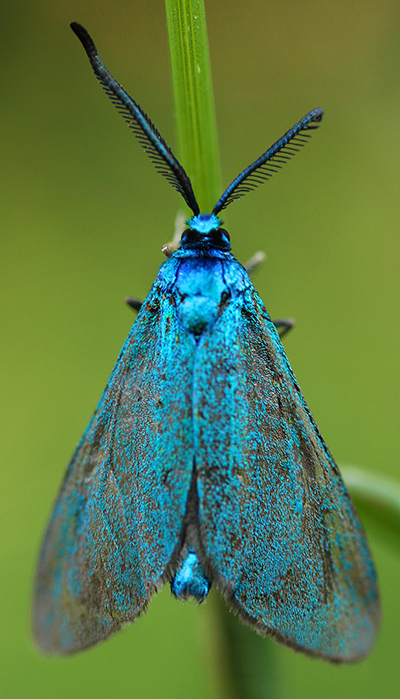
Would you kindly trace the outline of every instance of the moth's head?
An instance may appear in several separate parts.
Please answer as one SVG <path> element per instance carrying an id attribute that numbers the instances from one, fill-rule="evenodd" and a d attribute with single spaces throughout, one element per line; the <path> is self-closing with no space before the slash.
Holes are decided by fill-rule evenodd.
<path id="1" fill-rule="evenodd" d="M 209 214 L 197 214 L 187 221 L 188 228 L 183 232 L 181 240 L 181 246 L 193 244 L 199 244 L 225 250 L 230 250 L 231 246 L 229 233 L 221 227 L 223 223 L 215 213 Z"/>

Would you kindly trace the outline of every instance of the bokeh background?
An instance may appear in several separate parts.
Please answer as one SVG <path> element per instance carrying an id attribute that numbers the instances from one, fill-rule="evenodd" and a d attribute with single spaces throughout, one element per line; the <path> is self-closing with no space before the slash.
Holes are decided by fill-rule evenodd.
<path id="1" fill-rule="evenodd" d="M 91 31 L 107 67 L 148 112 L 172 147 L 175 141 L 164 7 L 162 0 L 85 0 L 16 0 L 0 3 L 1 119 L 1 396 L 2 456 L 0 502 L 0 690 L 2 697 L 177 697 L 221 697 L 214 671 L 212 602 L 201 607 L 174 602 L 167 589 L 155 598 L 145 616 L 103 645 L 66 660 L 42 657 L 33 645 L 29 627 L 32 579 L 40 539 L 69 457 L 94 408 L 134 317 L 123 302 L 125 295 L 145 296 L 163 259 L 160 246 L 171 238 L 179 197 L 156 172 L 98 86 L 79 43 L 68 27 L 70 20 L 78 20 Z M 237 257 L 244 262 L 256 249 L 264 249 L 269 257 L 254 281 L 273 317 L 294 316 L 298 325 L 285 342 L 289 357 L 319 426 L 339 463 L 353 464 L 400 479 L 399 428 L 400 363 L 399 356 L 400 5 L 396 0 L 354 1 L 211 0 L 206 4 L 224 186 L 310 109 L 322 105 L 327 115 L 311 143 L 269 183 L 228 209 L 225 216 Z M 270 696 L 292 698 L 398 697 L 400 674 L 400 554 L 373 534 L 370 539 L 381 582 L 383 622 L 376 648 L 366 662 L 351 666 L 331 666 L 265 641 L 266 662 L 271 664 Z"/>

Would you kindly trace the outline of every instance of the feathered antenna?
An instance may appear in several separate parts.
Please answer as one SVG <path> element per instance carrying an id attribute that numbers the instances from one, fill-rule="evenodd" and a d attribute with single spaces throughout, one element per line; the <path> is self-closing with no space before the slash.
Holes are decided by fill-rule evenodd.
<path id="1" fill-rule="evenodd" d="M 101 61 L 94 43 L 87 31 L 79 23 L 73 22 L 70 26 L 81 42 L 88 56 L 91 66 L 107 95 L 116 107 L 130 127 L 156 168 L 182 196 L 195 215 L 199 214 L 200 210 L 194 194 L 190 180 L 184 169 L 174 155 L 152 122 L 141 108 L 126 92 L 118 82 L 114 79 Z"/>
<path id="2" fill-rule="evenodd" d="M 254 162 L 239 174 L 228 187 L 213 208 L 213 214 L 217 214 L 235 200 L 257 187 L 269 178 L 303 146 L 307 143 L 311 135 L 310 131 L 318 127 L 323 115 L 323 109 L 316 108 L 304 116 L 300 121 Z"/>

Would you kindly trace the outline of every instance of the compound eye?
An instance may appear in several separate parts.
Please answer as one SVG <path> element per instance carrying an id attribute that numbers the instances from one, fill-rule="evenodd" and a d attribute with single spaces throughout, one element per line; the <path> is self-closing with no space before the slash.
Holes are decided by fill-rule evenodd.
<path id="1" fill-rule="evenodd" d="M 229 233 L 226 229 L 220 228 L 218 230 L 227 241 L 230 242 L 230 237 Z"/>
<path id="2" fill-rule="evenodd" d="M 230 236 L 227 230 L 226 230 L 222 228 L 219 228 L 214 231 L 212 231 L 213 240 L 216 245 L 223 247 L 230 247 Z"/>
<path id="3" fill-rule="evenodd" d="M 194 242 L 200 240 L 202 236 L 201 235 L 197 230 L 188 228 L 182 233 L 180 242 L 182 246 L 182 244 Z"/>

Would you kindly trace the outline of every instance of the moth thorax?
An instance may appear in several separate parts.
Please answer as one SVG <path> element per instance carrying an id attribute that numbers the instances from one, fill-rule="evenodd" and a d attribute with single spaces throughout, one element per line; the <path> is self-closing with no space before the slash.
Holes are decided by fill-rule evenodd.
<path id="1" fill-rule="evenodd" d="M 179 308 L 179 314 L 184 327 L 191 333 L 195 335 L 201 335 L 210 325 L 214 323 L 218 316 L 219 303 L 216 300 L 206 296 L 200 295 L 194 295 L 184 298 Z"/>

